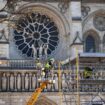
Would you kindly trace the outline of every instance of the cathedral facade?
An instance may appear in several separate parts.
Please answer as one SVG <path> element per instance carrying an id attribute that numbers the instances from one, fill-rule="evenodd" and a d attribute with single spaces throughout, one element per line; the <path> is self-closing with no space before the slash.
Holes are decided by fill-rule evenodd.
<path id="1" fill-rule="evenodd" d="M 25 1 L 6 2 L 6 1 L 1 3 L 1 6 L 5 4 L 4 9 L 2 6 L 1 9 L 1 20 L 0 24 L 1 28 L 0 34 L 1 33 L 1 53 L 1 58 L 14 59 L 29 59 L 36 58 L 53 57 L 58 60 L 63 60 L 73 56 L 76 47 L 78 48 L 79 52 L 104 52 L 104 20 L 104 5 L 103 1 L 99 2 L 99 1 L 94 2 L 78 1 L 72 1 L 70 2 L 69 0 L 65 1 L 43 1 L 46 3 L 44 3 L 40 1 L 33 1 L 29 2 L 24 0 Z"/>
<path id="2" fill-rule="evenodd" d="M 1 0 L 0 3 L 0 93 L 0 105 L 21 105 L 19 104 L 25 105 L 31 94 L 39 85 L 38 81 L 37 69 L 34 60 L 38 58 L 42 61 L 52 57 L 57 61 L 69 59 L 71 63 L 69 68 L 64 68 L 61 76 L 62 80 L 61 82 L 61 86 L 59 86 L 59 79 L 57 69 L 59 69 L 55 67 L 54 74 L 54 78 L 57 82 L 52 86 L 48 86 L 44 91 L 46 96 L 42 96 L 39 100 L 46 101 L 47 104 L 56 105 L 60 105 L 60 97 L 58 93 L 62 88 L 66 92 L 68 91 L 66 79 L 68 78 L 72 81 L 72 62 L 75 58 L 77 49 L 79 54 L 88 54 L 92 57 L 88 61 L 84 60 L 90 64 L 93 56 L 96 54 L 95 59 L 96 61 L 99 58 L 101 61 L 101 57 L 105 57 L 104 53 L 105 51 L 105 1 L 103 0 L 44 0 Z M 81 85 L 80 89 L 82 97 L 81 101 L 81 105 L 105 105 L 105 93 L 104 95 L 105 89 L 105 79 L 104 77 L 105 73 L 103 68 L 95 74 L 94 74 L 94 81 L 86 81 L 90 83 L 88 87 L 84 80 L 82 85 Z M 70 94 L 65 97 L 71 98 L 72 104 L 69 105 L 76 105 L 75 101 L 76 91 L 76 87 L 74 83 L 72 86 L 70 84 Z M 85 93 L 86 91 L 94 93 L 93 95 Z M 69 104 L 67 100 L 67 102 L 63 101 L 63 105 Z M 80 72 L 81 80 L 82 78 L 82 72 Z M 95 81 L 95 80 L 100 80 L 99 82 Z M 38 105 L 42 103 L 37 102 Z M 86 89 L 82 89 L 83 86 Z"/>

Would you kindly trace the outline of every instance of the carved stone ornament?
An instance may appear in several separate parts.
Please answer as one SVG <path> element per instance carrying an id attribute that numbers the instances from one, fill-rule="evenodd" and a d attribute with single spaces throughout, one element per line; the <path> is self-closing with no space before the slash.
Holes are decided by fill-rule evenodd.
<path id="1" fill-rule="evenodd" d="M 69 7 L 69 0 L 64 1 L 66 0 L 61 0 L 58 4 L 59 10 L 60 8 L 61 13 L 63 13 L 63 14 L 67 12 L 67 10 Z"/>
<path id="2" fill-rule="evenodd" d="M 105 31 L 105 11 L 104 13 L 100 13 L 95 15 L 93 19 L 93 23 L 95 28 L 100 31 Z"/>
<path id="3" fill-rule="evenodd" d="M 91 9 L 89 8 L 91 7 L 86 6 L 82 6 L 81 12 L 82 10 L 82 16 L 85 17 L 87 16 Z"/>

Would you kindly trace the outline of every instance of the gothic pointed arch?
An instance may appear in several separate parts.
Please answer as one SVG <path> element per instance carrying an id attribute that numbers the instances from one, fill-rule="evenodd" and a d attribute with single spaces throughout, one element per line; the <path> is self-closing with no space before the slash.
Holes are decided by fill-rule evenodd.
<path id="1" fill-rule="evenodd" d="M 96 31 L 95 31 L 91 29 L 92 30 L 87 30 L 89 31 L 85 32 L 83 37 L 84 41 L 84 52 L 99 52 L 99 48 L 100 50 L 99 46 L 100 42 L 100 38 Z"/>

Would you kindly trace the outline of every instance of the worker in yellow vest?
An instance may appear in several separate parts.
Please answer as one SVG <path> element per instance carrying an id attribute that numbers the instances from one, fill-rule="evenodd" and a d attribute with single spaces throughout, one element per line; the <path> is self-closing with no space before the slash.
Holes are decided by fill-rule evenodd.
<path id="1" fill-rule="evenodd" d="M 92 75 L 93 69 L 92 69 L 89 67 L 85 67 L 84 70 L 83 75 L 85 79 L 88 79 L 92 77 Z"/>
<path id="2" fill-rule="evenodd" d="M 43 67 L 43 70 L 45 74 L 45 78 L 48 78 L 48 75 L 51 69 L 53 68 L 54 64 L 54 59 L 52 58 L 50 59 L 46 62 L 44 69 Z"/>

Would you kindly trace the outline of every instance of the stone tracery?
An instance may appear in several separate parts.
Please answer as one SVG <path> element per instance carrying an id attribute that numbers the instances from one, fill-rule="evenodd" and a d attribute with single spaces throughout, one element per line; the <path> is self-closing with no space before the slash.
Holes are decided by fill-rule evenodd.
<path id="1" fill-rule="evenodd" d="M 93 21 L 94 27 L 100 31 L 105 31 L 105 12 L 100 12 L 102 13 L 98 13 L 94 16 Z"/>
<path id="2" fill-rule="evenodd" d="M 14 30 L 14 35 L 15 43 L 18 47 L 18 49 L 22 51 L 22 54 L 24 54 L 28 57 L 34 57 L 32 56 L 41 57 L 44 55 L 46 55 L 46 56 L 52 53 L 52 51 L 54 51 L 58 45 L 59 37 L 58 39 L 59 32 L 57 27 L 55 23 L 46 15 L 39 13 L 31 13 L 31 15 L 27 15 L 26 17 L 22 18 L 19 19 L 17 25 L 17 30 Z"/>

